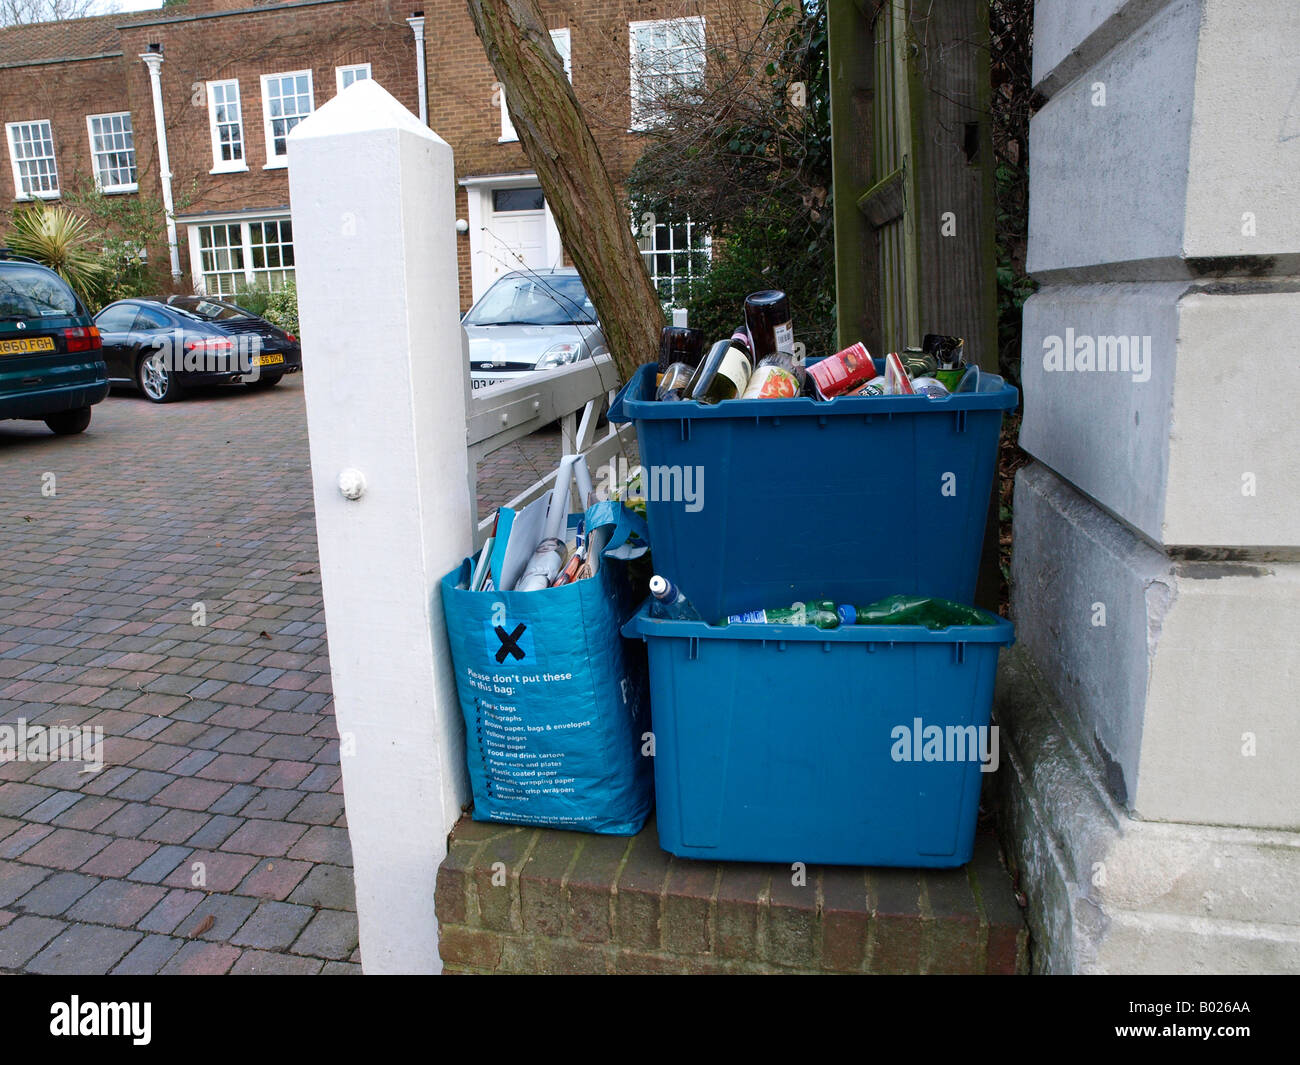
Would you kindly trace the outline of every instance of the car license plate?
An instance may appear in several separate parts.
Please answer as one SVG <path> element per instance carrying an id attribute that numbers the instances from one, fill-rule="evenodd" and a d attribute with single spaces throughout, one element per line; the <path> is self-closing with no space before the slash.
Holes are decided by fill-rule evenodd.
<path id="1" fill-rule="evenodd" d="M 39 337 L 0 341 L 0 354 L 13 354 L 48 351 L 55 351 L 55 344 L 52 337 Z"/>
<path id="2" fill-rule="evenodd" d="M 506 382 L 512 380 L 512 378 L 500 377 L 502 378 L 474 378 L 471 380 L 472 390 L 475 390 Z"/>
<path id="3" fill-rule="evenodd" d="M 274 353 L 272 354 L 264 354 L 256 356 L 253 361 L 254 365 L 259 366 L 278 365 L 284 362 L 284 354 Z"/>

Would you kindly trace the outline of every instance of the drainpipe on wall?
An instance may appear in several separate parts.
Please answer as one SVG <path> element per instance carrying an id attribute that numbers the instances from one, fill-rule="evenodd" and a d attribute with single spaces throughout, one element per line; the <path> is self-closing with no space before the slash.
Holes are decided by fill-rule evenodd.
<path id="1" fill-rule="evenodd" d="M 163 59 L 161 45 L 150 45 L 150 51 L 139 55 L 149 69 L 162 187 L 172 277 L 177 280 L 182 276 L 179 254 L 172 190 L 172 179 L 165 127 L 160 78 L 160 70 Z"/>
<path id="2" fill-rule="evenodd" d="M 415 36 L 417 69 L 419 118 L 424 125 L 428 126 L 426 67 L 424 40 L 424 31 L 425 19 L 422 11 L 417 11 L 406 20 L 412 29 Z"/>

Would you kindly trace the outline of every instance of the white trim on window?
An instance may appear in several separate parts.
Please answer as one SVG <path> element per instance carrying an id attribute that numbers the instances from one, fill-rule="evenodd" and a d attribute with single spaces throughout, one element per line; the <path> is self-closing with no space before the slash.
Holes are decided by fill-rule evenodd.
<path id="1" fill-rule="evenodd" d="M 138 188 L 138 175 L 131 117 L 131 113 L 127 111 L 86 116 L 94 180 L 98 191 L 107 194 L 135 192 Z"/>
<path id="2" fill-rule="evenodd" d="M 291 218 L 284 217 L 252 220 L 244 224 L 244 237 L 249 271 L 254 283 L 264 282 L 272 289 L 282 286 L 287 280 L 295 276 L 295 265 Z"/>
<path id="3" fill-rule="evenodd" d="M 218 297 L 234 295 L 242 278 L 246 284 L 250 283 L 246 271 L 247 258 L 240 223 L 216 222 L 204 225 L 190 225 L 189 230 L 189 244 L 191 259 L 191 276 L 196 294 L 210 295 Z"/>
<path id="4" fill-rule="evenodd" d="M 569 28 L 550 30 L 552 41 L 563 62 L 564 70 L 567 78 L 572 84 L 571 37 Z M 501 120 L 501 134 L 497 143 L 517 142 L 519 138 L 509 117 L 504 86 L 498 86 Z"/>
<path id="5" fill-rule="evenodd" d="M 636 239 L 652 281 L 661 301 L 667 306 L 680 306 L 680 301 L 688 293 L 691 283 L 705 273 L 712 258 L 712 236 L 688 216 L 682 221 L 666 221 L 645 215 L 641 225 L 634 227 Z"/>
<path id="6" fill-rule="evenodd" d="M 296 125 L 314 111 L 314 92 L 312 71 L 308 69 L 261 76 L 261 84 L 265 141 L 267 160 L 263 170 L 287 167 L 287 150 L 276 151 L 276 139 L 282 143 Z M 276 93 L 274 102 L 270 92 L 273 87 Z"/>
<path id="7" fill-rule="evenodd" d="M 366 63 L 341 66 L 335 68 L 336 82 L 336 94 L 342 91 L 358 80 L 367 80 L 372 78 L 371 63 Z"/>
<path id="8" fill-rule="evenodd" d="M 207 218 L 187 223 L 192 281 L 196 293 L 222 298 L 232 296 L 242 289 L 265 281 L 272 289 L 294 274 L 291 217 L 282 213 L 248 218 Z"/>
<path id="9" fill-rule="evenodd" d="M 686 88 L 703 81 L 707 60 L 705 48 L 705 19 L 701 15 L 681 18 L 629 22 L 630 132 L 645 130 L 655 121 L 654 92 L 648 90 L 646 82 L 652 79 L 668 83 L 675 83 L 673 87 Z M 660 39 L 656 42 L 649 41 L 655 37 Z"/>
<path id="10" fill-rule="evenodd" d="M 56 199 L 60 196 L 57 166 L 54 152 L 51 121 L 47 119 L 6 123 L 6 130 L 16 199 L 22 201 L 34 199 Z"/>
<path id="11" fill-rule="evenodd" d="M 213 164 L 210 174 L 244 172 L 248 170 L 246 141 L 239 84 L 237 79 L 206 82 L 208 105 L 209 125 Z"/>

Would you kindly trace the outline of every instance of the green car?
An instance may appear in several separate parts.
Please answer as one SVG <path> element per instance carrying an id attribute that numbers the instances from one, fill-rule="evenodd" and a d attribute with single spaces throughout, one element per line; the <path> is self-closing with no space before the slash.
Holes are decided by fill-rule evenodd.
<path id="1" fill-rule="evenodd" d="M 91 406 L 105 398 L 109 385 L 100 336 L 85 305 L 63 279 L 45 267 L 0 249 L 0 419 L 43 420 L 55 434 L 66 435 L 84 431 L 91 421 Z"/>

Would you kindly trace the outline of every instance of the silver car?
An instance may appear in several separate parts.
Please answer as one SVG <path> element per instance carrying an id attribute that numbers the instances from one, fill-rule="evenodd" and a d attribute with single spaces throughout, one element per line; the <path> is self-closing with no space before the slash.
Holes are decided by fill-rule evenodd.
<path id="1" fill-rule="evenodd" d="M 580 277 L 574 267 L 511 272 L 498 279 L 461 319 L 469 341 L 472 388 L 478 389 L 537 371 L 559 367 L 608 352 L 608 347 Z"/>

